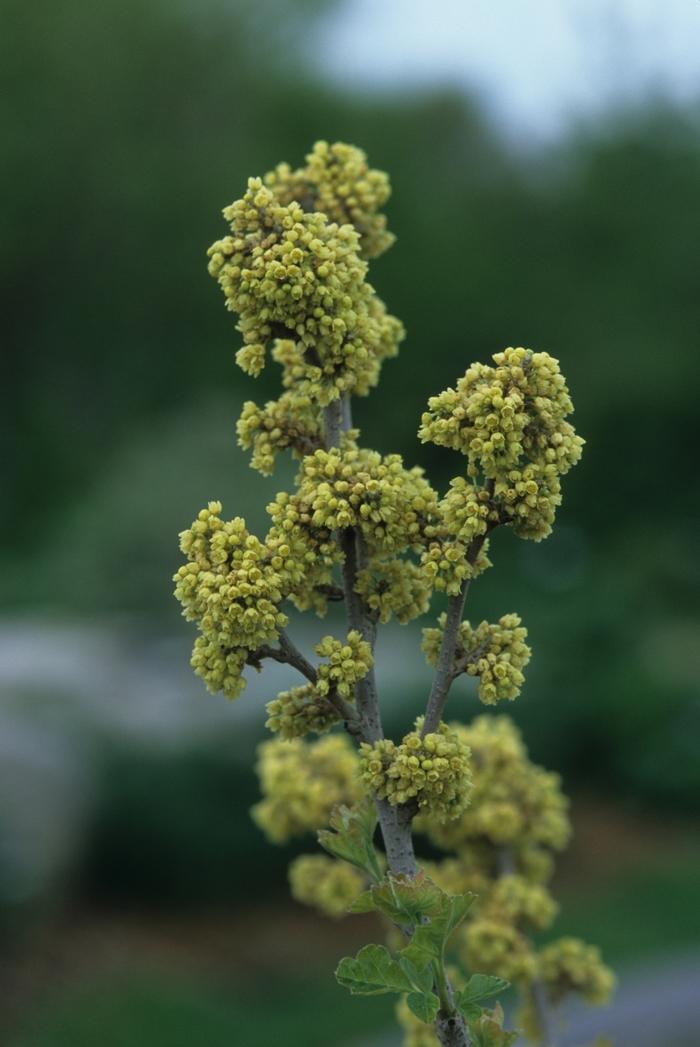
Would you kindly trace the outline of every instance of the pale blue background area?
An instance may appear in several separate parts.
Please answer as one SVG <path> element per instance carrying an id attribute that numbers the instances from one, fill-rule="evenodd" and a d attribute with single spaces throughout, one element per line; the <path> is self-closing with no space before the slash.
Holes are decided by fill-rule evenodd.
<path id="1" fill-rule="evenodd" d="M 541 138 L 556 134 L 571 117 L 597 114 L 612 101 L 635 101 L 646 93 L 658 92 L 681 100 L 700 94 L 700 0 L 345 0 L 324 20 L 311 48 L 328 75 L 342 83 L 374 90 L 379 86 L 404 88 L 412 83 L 457 83 L 478 89 L 483 101 L 510 133 Z"/>

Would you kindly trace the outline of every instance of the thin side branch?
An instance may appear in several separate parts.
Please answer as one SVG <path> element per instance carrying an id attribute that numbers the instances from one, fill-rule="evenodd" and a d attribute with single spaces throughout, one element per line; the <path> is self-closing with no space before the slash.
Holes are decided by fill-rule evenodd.
<path id="1" fill-rule="evenodd" d="M 266 645 L 259 647 L 250 660 L 251 664 L 255 664 L 264 658 L 268 658 L 297 669 L 310 683 L 315 684 L 318 677 L 317 670 L 296 647 L 283 630 L 280 634 L 280 647 L 276 648 Z M 346 727 L 351 734 L 357 734 L 361 727 L 361 715 L 359 710 L 332 689 L 327 696 L 327 700 L 344 720 Z"/>
<path id="2" fill-rule="evenodd" d="M 458 594 L 448 597 L 448 604 L 445 625 L 436 668 L 430 693 L 427 704 L 422 732 L 423 737 L 435 731 L 439 725 L 450 688 L 455 676 L 455 655 L 464 606 L 471 579 L 467 578 L 463 582 Z"/>
<path id="3" fill-rule="evenodd" d="M 440 723 L 451 685 L 458 673 L 455 661 L 456 649 L 464 606 L 472 578 L 466 578 L 463 583 L 458 594 L 449 597 L 444 631 L 431 691 L 427 703 L 422 736 L 435 731 Z M 497 525 L 492 524 L 488 529 L 486 534 L 477 536 L 471 543 L 467 551 L 466 560 L 471 567 L 475 566 L 488 534 Z M 491 479 L 484 485 L 490 499 L 493 495 L 494 483 Z"/>

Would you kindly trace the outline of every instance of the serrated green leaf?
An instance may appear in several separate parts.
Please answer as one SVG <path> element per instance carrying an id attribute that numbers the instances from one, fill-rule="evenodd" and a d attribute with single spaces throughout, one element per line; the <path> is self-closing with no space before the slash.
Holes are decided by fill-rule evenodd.
<path id="1" fill-rule="evenodd" d="M 413 986 L 408 976 L 398 961 L 394 959 L 384 946 L 373 944 L 362 948 L 355 958 L 346 957 L 341 960 L 336 971 L 336 980 L 353 994 L 362 995 L 376 995 L 390 992 L 409 993 L 413 991 Z"/>
<path id="2" fill-rule="evenodd" d="M 368 890 L 361 893 L 348 908 L 348 912 L 356 914 L 378 911 L 371 891 Z M 321 834 L 319 832 L 319 842 Z"/>
<path id="3" fill-rule="evenodd" d="M 411 993 L 406 997 L 406 1001 L 413 1014 L 426 1024 L 431 1024 L 435 1021 L 439 1008 L 439 1000 L 436 994 L 430 992 L 428 993 Z"/>
<path id="4" fill-rule="evenodd" d="M 456 1000 L 460 1009 L 469 1005 L 477 1003 L 505 992 L 509 987 L 509 982 L 496 976 L 480 974 L 474 974 L 470 978 L 465 988 L 457 995 Z"/>
<path id="5" fill-rule="evenodd" d="M 425 993 L 432 992 L 434 977 L 432 966 L 427 966 L 421 969 L 404 956 L 400 955 L 399 960 L 400 965 L 416 990 Z"/>
<path id="6" fill-rule="evenodd" d="M 427 963 L 442 957 L 447 941 L 454 930 L 463 920 L 473 901 L 474 896 L 470 894 L 451 896 L 442 891 L 441 909 L 432 915 L 429 921 L 416 927 L 410 943 L 401 954 L 419 967 L 424 967 Z"/>
<path id="7" fill-rule="evenodd" d="M 428 878 L 422 871 L 415 878 L 388 875 L 361 895 L 352 906 L 351 911 L 356 912 L 378 911 L 397 924 L 415 926 L 425 917 L 434 917 L 444 913 L 448 905 L 449 896 Z"/>
<path id="8" fill-rule="evenodd" d="M 446 937 L 448 937 L 465 918 L 474 901 L 475 895 L 471 893 L 451 896 L 451 905 L 446 924 Z"/>
<path id="9" fill-rule="evenodd" d="M 381 878 L 381 869 L 378 855 L 373 842 L 377 821 L 376 809 L 372 800 L 368 799 L 351 808 L 341 804 L 333 810 L 330 820 L 331 829 L 318 831 L 317 837 L 320 844 L 327 852 L 360 868 L 375 879 Z"/>
<path id="10" fill-rule="evenodd" d="M 419 968 L 424 968 L 441 957 L 443 948 L 444 938 L 442 931 L 431 924 L 425 924 L 416 928 L 409 944 L 398 954 Z"/>

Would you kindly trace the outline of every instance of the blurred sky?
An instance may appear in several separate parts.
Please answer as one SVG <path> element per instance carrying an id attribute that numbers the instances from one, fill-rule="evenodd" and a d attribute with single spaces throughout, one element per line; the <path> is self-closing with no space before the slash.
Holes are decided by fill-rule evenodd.
<path id="1" fill-rule="evenodd" d="M 485 102 L 511 134 L 544 138 L 555 135 L 570 118 L 597 112 L 612 100 L 638 100 L 641 94 L 658 91 L 682 100 L 700 94 L 700 0 L 380 0 L 342 0 L 322 24 L 321 62 L 326 72 L 343 82 L 374 89 L 379 85 L 404 87 L 409 82 L 458 82 L 479 88 Z"/>

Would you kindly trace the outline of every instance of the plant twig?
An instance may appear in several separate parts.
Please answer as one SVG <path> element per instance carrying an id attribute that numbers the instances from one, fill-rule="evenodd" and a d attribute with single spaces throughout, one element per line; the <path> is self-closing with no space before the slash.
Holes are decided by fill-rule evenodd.
<path id="1" fill-rule="evenodd" d="M 422 737 L 435 731 L 439 725 L 450 688 L 455 676 L 455 655 L 464 606 L 471 579 L 467 578 L 463 582 L 458 594 L 448 597 L 448 602 L 445 625 L 433 681 L 427 704 L 422 731 Z"/>
<path id="2" fill-rule="evenodd" d="M 464 607 L 472 577 L 467 577 L 463 582 L 458 593 L 449 597 L 445 625 L 433 682 L 427 704 L 422 732 L 422 737 L 436 730 L 441 720 L 451 685 L 457 675 L 455 661 L 456 650 Z M 486 533 L 473 539 L 467 551 L 466 560 L 472 569 L 477 561 L 489 533 L 497 525 L 492 523 L 488 527 Z M 492 499 L 494 488 L 494 481 L 487 479 L 485 487 L 488 496 Z"/>
<path id="3" fill-rule="evenodd" d="M 416 811 L 416 804 L 390 805 L 387 800 L 374 797 L 389 869 L 395 875 L 414 877 L 417 872 L 412 833 L 412 821 Z M 367 565 L 367 548 L 361 533 L 352 527 L 339 531 L 338 540 L 344 556 L 343 569 L 343 583 L 349 628 L 358 630 L 374 651 L 376 639 L 376 623 L 356 591 L 357 575 Z M 370 744 L 382 738 L 383 733 L 373 666 L 366 676 L 356 684 L 356 703 L 362 717 L 361 739 Z M 461 1015 L 452 1011 L 448 1013 L 442 1009 L 434 1025 L 441 1047 L 469 1047 L 470 1041 L 465 1021 Z M 328 406 L 324 412 L 326 448 L 339 446 L 341 433 L 352 426 L 349 397 Z M 446 978 L 444 990 L 451 1000 L 451 988 Z"/>
<path id="4" fill-rule="evenodd" d="M 298 649 L 283 629 L 279 634 L 280 648 L 275 648 L 264 644 L 254 652 L 254 656 L 250 659 L 251 665 L 263 658 L 269 658 L 297 669 L 310 683 L 315 684 L 318 677 L 317 670 Z M 361 712 L 332 689 L 326 697 L 328 702 L 332 705 L 344 721 L 349 733 L 357 734 L 361 724 Z"/>

